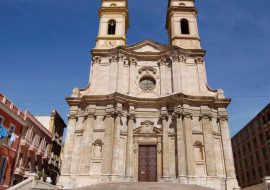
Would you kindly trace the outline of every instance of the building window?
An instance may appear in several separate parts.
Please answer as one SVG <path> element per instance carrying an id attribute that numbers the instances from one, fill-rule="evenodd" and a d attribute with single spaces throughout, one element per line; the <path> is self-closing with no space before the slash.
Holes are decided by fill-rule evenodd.
<path id="1" fill-rule="evenodd" d="M 262 152 L 263 151 L 264 160 L 267 160 L 268 159 L 267 152 L 266 148 L 263 148 Z"/>
<path id="2" fill-rule="evenodd" d="M 255 136 L 253 139 L 253 141 L 254 147 L 257 148 L 257 141 Z"/>
<path id="3" fill-rule="evenodd" d="M 183 19 L 179 22 L 181 22 L 181 33 L 184 34 L 190 34 L 189 25 L 189 23 L 187 19 Z"/>
<path id="4" fill-rule="evenodd" d="M 141 89 L 146 91 L 150 91 L 154 89 L 156 85 L 156 82 L 154 78 L 150 76 L 144 76 L 140 79 L 139 84 L 139 85 Z"/>
<path id="5" fill-rule="evenodd" d="M 249 141 L 248 144 L 248 148 L 250 154 L 252 151 L 251 143 Z"/>
<path id="6" fill-rule="evenodd" d="M 253 156 L 251 154 L 250 159 L 251 166 L 254 166 Z"/>
<path id="7" fill-rule="evenodd" d="M 268 129 L 266 132 L 266 138 L 268 142 L 270 139 L 270 133 Z"/>
<path id="8" fill-rule="evenodd" d="M 1 116 L 0 117 L 0 128 L 3 127 L 4 118 Z"/>
<path id="9" fill-rule="evenodd" d="M 257 177 L 256 174 L 255 169 L 252 169 L 252 173 L 254 181 Z"/>
<path id="10" fill-rule="evenodd" d="M 263 133 L 260 133 L 259 136 L 261 144 L 262 145 L 265 143 Z"/>
<path id="11" fill-rule="evenodd" d="M 260 163 L 260 158 L 259 151 L 256 152 L 257 163 Z"/>
<path id="12" fill-rule="evenodd" d="M 243 147 L 243 154 L 246 155 L 246 149 L 244 144 Z"/>
<path id="13" fill-rule="evenodd" d="M 108 35 L 115 35 L 116 31 L 116 21 L 114 20 L 110 20 L 108 23 Z"/>
<path id="14" fill-rule="evenodd" d="M 0 184 L 3 184 L 3 182 L 5 175 L 7 164 L 7 159 L 8 161 L 7 157 L 3 156 L 1 157 L 0 155 Z"/>
<path id="15" fill-rule="evenodd" d="M 263 177 L 263 173 L 262 168 L 260 165 L 258 169 L 259 173 L 259 177 L 262 178 Z"/>

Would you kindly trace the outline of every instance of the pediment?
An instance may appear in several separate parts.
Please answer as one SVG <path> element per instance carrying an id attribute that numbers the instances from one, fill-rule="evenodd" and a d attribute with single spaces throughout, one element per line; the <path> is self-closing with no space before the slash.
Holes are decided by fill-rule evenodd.
<path id="1" fill-rule="evenodd" d="M 148 40 L 146 40 L 144 41 L 127 47 L 128 50 L 131 50 L 135 52 L 142 53 L 146 53 L 148 52 L 153 53 L 157 53 L 161 52 L 165 50 L 167 46 L 165 45 L 160 44 L 156 42 Z"/>
<path id="2" fill-rule="evenodd" d="M 153 47 L 149 45 L 146 45 L 142 47 L 133 51 L 138 52 L 156 52 L 154 53 L 160 52 L 160 51 Z"/>

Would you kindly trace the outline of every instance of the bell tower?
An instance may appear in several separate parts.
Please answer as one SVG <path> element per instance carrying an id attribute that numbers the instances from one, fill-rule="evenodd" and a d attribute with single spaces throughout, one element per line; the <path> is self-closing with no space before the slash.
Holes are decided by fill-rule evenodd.
<path id="1" fill-rule="evenodd" d="M 194 0 L 169 0 L 168 7 L 166 26 L 166 28 L 168 32 L 170 44 L 173 45 L 186 49 L 201 49 L 199 33 L 198 34 L 197 15 L 197 10 L 196 10 Z"/>
<path id="2" fill-rule="evenodd" d="M 128 1 L 129 0 L 102 0 L 102 4 L 99 13 L 100 20 L 98 36 L 97 35 L 96 45 L 95 49 L 109 49 L 114 48 L 118 46 L 125 46 L 126 44 L 126 34 L 129 27 Z"/>

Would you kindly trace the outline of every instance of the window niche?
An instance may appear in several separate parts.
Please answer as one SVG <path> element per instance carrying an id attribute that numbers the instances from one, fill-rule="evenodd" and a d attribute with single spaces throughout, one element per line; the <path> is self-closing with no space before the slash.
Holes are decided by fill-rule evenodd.
<path id="1" fill-rule="evenodd" d="M 115 35 L 116 33 L 116 21 L 114 20 L 109 20 L 108 25 L 108 35 Z"/>
<path id="2" fill-rule="evenodd" d="M 190 34 L 189 23 L 190 22 L 186 19 L 182 19 L 180 22 L 181 28 L 181 34 L 186 34 L 186 35 Z"/>
<path id="3" fill-rule="evenodd" d="M 93 143 L 93 151 L 94 149 L 93 153 L 93 157 L 96 159 L 100 159 L 102 158 L 102 154 L 103 144 L 102 140 L 98 139 Z"/>
<path id="4" fill-rule="evenodd" d="M 194 151 L 195 161 L 204 161 L 204 150 L 203 145 L 201 141 L 196 141 L 194 144 Z"/>

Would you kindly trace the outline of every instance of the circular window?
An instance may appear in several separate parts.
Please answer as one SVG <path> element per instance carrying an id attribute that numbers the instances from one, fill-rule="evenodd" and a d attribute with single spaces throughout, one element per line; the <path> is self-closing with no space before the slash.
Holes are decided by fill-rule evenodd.
<path id="1" fill-rule="evenodd" d="M 146 91 L 149 91 L 154 89 L 156 85 L 156 82 L 154 78 L 150 76 L 145 76 L 141 78 L 139 84 L 140 88 Z"/>

